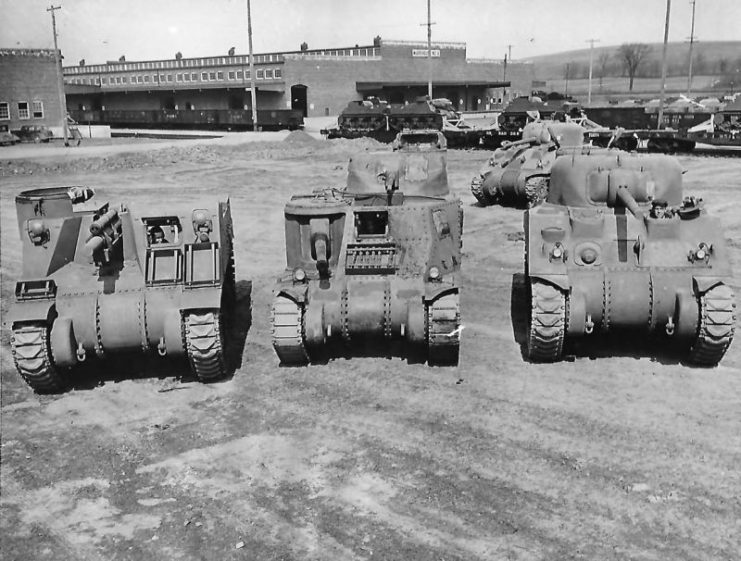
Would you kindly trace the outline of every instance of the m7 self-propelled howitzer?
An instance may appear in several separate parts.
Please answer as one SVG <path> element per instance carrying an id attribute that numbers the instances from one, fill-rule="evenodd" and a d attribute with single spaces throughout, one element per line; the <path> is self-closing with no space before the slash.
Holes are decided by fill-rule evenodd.
<path id="1" fill-rule="evenodd" d="M 153 351 L 162 356 L 187 356 L 193 373 L 201 381 L 212 381 L 225 375 L 222 307 L 231 307 L 234 294 L 234 273 L 231 214 L 228 200 L 210 208 L 197 208 L 188 215 L 150 215 L 134 218 L 126 205 L 96 204 L 88 187 L 61 187 L 26 191 L 15 197 L 23 255 L 23 272 L 15 287 L 15 300 L 6 319 L 12 330 L 12 352 L 17 370 L 34 391 L 45 392 L 63 390 L 70 382 L 70 369 L 87 359 L 105 358 L 122 351 Z"/>
<path id="2" fill-rule="evenodd" d="M 304 196 L 294 196 L 285 207 L 287 268 L 276 289 L 272 310 L 273 345 L 281 362 L 288 365 L 306 364 L 319 356 L 380 347 L 387 355 L 426 356 L 428 364 L 453 365 L 458 363 L 460 330 L 459 293 L 458 277 L 461 261 L 462 209 L 459 199 L 450 197 L 447 179 L 445 139 L 439 131 L 414 131 L 400 134 L 395 141 L 393 152 L 362 153 L 350 159 L 347 186 L 342 190 L 327 190 Z"/>
<path id="3" fill-rule="evenodd" d="M 666 156 L 643 156 L 617 151 L 585 155 L 577 154 L 556 159 L 552 167 L 548 197 L 543 204 L 525 212 L 526 276 L 530 284 L 531 306 L 527 356 L 533 361 L 556 361 L 562 354 L 564 342 L 574 338 L 585 338 L 616 331 L 655 336 L 655 347 L 671 347 L 686 353 L 689 363 L 711 366 L 718 364 L 733 339 L 735 324 L 735 300 L 729 284 L 731 269 L 722 231 L 717 220 L 706 213 L 700 199 L 682 196 L 682 170 L 676 159 Z"/>

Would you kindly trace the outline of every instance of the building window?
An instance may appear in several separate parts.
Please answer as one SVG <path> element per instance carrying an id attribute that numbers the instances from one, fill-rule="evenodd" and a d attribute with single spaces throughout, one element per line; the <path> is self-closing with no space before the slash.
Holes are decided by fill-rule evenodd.
<path id="1" fill-rule="evenodd" d="M 6 120 L 10 119 L 9 104 L 8 102 L 0 102 L 0 119 L 5 120 Z"/>
<path id="2" fill-rule="evenodd" d="M 191 78 L 191 81 L 197 81 L 197 73 L 192 73 L 190 74 Z"/>
<path id="3" fill-rule="evenodd" d="M 264 75 L 264 70 L 262 69 L 258 69 L 256 72 L 256 79 L 263 79 Z"/>
<path id="4" fill-rule="evenodd" d="M 281 78 L 282 76 L 282 69 L 275 69 L 274 73 L 274 77 L 277 78 Z"/>
<path id="5" fill-rule="evenodd" d="M 132 75 L 131 78 L 131 83 L 134 84 L 136 83 L 136 76 Z"/>
<path id="6" fill-rule="evenodd" d="M 139 75 L 137 77 L 137 83 L 143 83 L 143 76 Z"/>
<path id="7" fill-rule="evenodd" d="M 217 74 L 217 79 L 219 80 L 223 80 L 224 78 L 224 73 L 222 71 L 218 71 Z"/>
<path id="8" fill-rule="evenodd" d="M 173 81 L 173 75 L 171 74 L 167 74 L 167 81 L 168 83 L 172 83 Z"/>
<path id="9" fill-rule="evenodd" d="M 127 84 L 128 82 L 128 77 L 124 76 L 121 79 L 123 84 Z"/>
<path id="10" fill-rule="evenodd" d="M 144 75 L 143 78 L 143 82 L 145 83 L 149 83 L 149 75 Z"/>
<path id="11" fill-rule="evenodd" d="M 229 71 L 228 74 L 228 79 L 231 80 L 235 80 L 235 72 L 233 71 Z"/>
<path id="12" fill-rule="evenodd" d="M 27 102 L 18 102 L 17 106 L 18 108 L 19 119 L 24 120 L 28 119 L 30 118 L 29 113 L 29 107 Z"/>
<path id="13" fill-rule="evenodd" d="M 250 72 L 249 70 L 245 70 L 244 75 L 245 79 L 248 80 L 251 78 Z"/>
<path id="14" fill-rule="evenodd" d="M 273 77 L 273 69 L 265 69 L 265 78 L 268 79 L 272 79 Z"/>
<path id="15" fill-rule="evenodd" d="M 236 79 L 238 80 L 242 80 L 243 78 L 243 73 L 241 70 L 236 72 Z"/>
<path id="16" fill-rule="evenodd" d="M 160 83 L 164 83 L 166 80 L 166 78 L 164 74 L 161 74 L 160 73 L 159 78 Z"/>
<path id="17" fill-rule="evenodd" d="M 177 73 L 176 76 L 176 82 L 182 82 L 183 80 L 183 75 L 181 73 Z"/>
<path id="18" fill-rule="evenodd" d="M 39 119 L 44 117 L 43 102 L 35 99 L 32 103 L 33 114 L 33 118 Z"/>
<path id="19" fill-rule="evenodd" d="M 209 72 L 209 80 L 216 80 L 216 73 L 214 72 Z"/>
<path id="20" fill-rule="evenodd" d="M 208 73 L 206 72 L 202 72 L 201 75 L 201 80 L 203 81 L 207 81 L 208 79 Z"/>
<path id="21" fill-rule="evenodd" d="M 184 73 L 183 76 L 183 80 L 186 81 L 190 81 L 190 73 Z"/>
<path id="22" fill-rule="evenodd" d="M 102 77 L 101 79 L 101 83 L 102 85 L 106 85 L 107 83 L 107 79 L 106 77 Z"/>

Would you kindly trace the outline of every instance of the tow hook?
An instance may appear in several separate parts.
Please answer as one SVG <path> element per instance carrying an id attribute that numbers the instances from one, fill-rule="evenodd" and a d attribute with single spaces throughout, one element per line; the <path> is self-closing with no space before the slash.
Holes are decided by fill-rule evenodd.
<path id="1" fill-rule="evenodd" d="M 76 356 L 78 361 L 83 363 L 86 359 L 86 352 L 83 346 L 82 342 L 81 341 L 78 345 L 76 352 Z"/>
<path id="2" fill-rule="evenodd" d="M 585 325 L 585 333 L 588 335 L 593 333 L 594 327 L 594 322 L 593 322 L 590 314 L 587 314 Z"/>

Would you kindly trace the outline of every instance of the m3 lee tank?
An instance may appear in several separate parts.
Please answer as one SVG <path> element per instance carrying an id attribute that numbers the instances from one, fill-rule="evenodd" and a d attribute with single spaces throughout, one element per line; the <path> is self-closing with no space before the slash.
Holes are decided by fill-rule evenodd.
<path id="1" fill-rule="evenodd" d="M 554 121 L 536 121 L 526 124 L 522 134 L 522 139 L 514 142 L 505 141 L 494 153 L 486 165 L 472 181 L 470 189 L 480 204 L 487 206 L 498 204 L 509 206 L 523 207 L 536 205 L 544 199 L 547 193 L 551 167 L 558 156 L 582 149 L 585 129 L 574 123 Z"/>
<path id="2" fill-rule="evenodd" d="M 459 284 L 463 212 L 460 201 L 450 196 L 447 180 L 445 139 L 439 131 L 409 131 L 398 135 L 392 152 L 361 153 L 350 159 L 346 188 L 293 197 L 285 208 L 287 268 L 276 289 L 272 309 L 272 342 L 280 361 L 287 365 L 307 364 L 323 354 L 348 354 L 352 349 L 372 355 L 378 350 L 389 355 L 426 356 L 429 365 L 454 365 L 458 363 L 460 333 Z"/>
<path id="3" fill-rule="evenodd" d="M 11 345 L 16 368 L 27 383 L 38 392 L 62 391 L 71 381 L 71 368 L 86 360 L 107 357 L 122 351 L 153 351 L 168 357 L 186 355 L 194 375 L 201 381 L 212 381 L 225 375 L 222 306 L 230 306 L 234 295 L 234 273 L 231 214 L 228 200 L 210 208 L 194 209 L 190 215 L 146 215 L 135 218 L 126 206 L 94 202 L 92 189 L 81 187 L 60 187 L 24 191 L 15 198 L 23 256 L 23 275 L 15 284 L 15 298 L 6 321 L 12 328 Z"/>
<path id="4" fill-rule="evenodd" d="M 671 347 L 686 353 L 688 361 L 699 365 L 717 365 L 733 339 L 735 323 L 735 298 L 729 285 L 731 269 L 722 231 L 716 219 L 706 213 L 700 199 L 683 196 L 681 167 L 674 158 L 666 156 L 644 156 L 616 151 L 598 154 L 559 157 L 552 166 L 549 193 L 545 203 L 524 213 L 526 276 L 530 286 L 531 306 L 527 354 L 532 361 L 557 361 L 562 355 L 564 341 L 617 331 L 657 336 L 657 348 Z"/>

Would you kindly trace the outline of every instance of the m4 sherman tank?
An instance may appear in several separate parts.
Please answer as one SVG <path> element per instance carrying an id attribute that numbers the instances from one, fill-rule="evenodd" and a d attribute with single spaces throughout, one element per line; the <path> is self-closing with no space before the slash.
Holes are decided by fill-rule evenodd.
<path id="1" fill-rule="evenodd" d="M 380 346 L 389 354 L 416 357 L 426 356 L 428 364 L 453 365 L 458 363 L 460 323 L 458 274 L 461 262 L 462 210 L 459 199 L 450 197 L 447 179 L 445 139 L 439 131 L 410 131 L 398 135 L 392 152 L 362 153 L 350 159 L 346 188 L 293 197 L 285 207 L 285 221 L 288 268 L 276 287 L 272 310 L 273 345 L 281 362 L 287 365 L 301 365 L 341 349 L 348 353 L 353 348 L 370 355 Z"/>
<path id="2" fill-rule="evenodd" d="M 682 170 L 676 160 L 667 156 L 641 156 L 618 151 L 558 158 L 552 167 L 549 194 L 544 204 L 525 212 L 526 275 L 532 294 L 527 356 L 533 361 L 556 361 L 562 354 L 564 340 L 617 331 L 656 336 L 658 345 L 688 352 L 688 361 L 701 365 L 715 365 L 721 360 L 733 337 L 735 321 L 735 298 L 727 283 L 731 274 L 728 255 L 717 220 L 706 214 L 700 199 L 682 196 Z"/>
<path id="3" fill-rule="evenodd" d="M 15 198 L 23 255 L 23 272 L 15 287 L 15 298 L 6 320 L 12 328 L 12 353 L 18 372 L 36 392 L 62 391 L 70 381 L 70 369 L 87 359 L 104 358 L 121 351 L 152 351 L 164 356 L 187 356 L 193 373 L 200 381 L 211 381 L 225 375 L 223 330 L 221 308 L 234 296 L 234 274 L 231 214 L 228 200 L 211 208 L 198 208 L 188 215 L 146 215 L 134 219 L 127 206 L 93 202 L 93 190 L 82 187 L 62 187 L 24 191 Z"/>
<path id="4" fill-rule="evenodd" d="M 582 150 L 585 129 L 575 123 L 552 121 L 536 121 L 526 125 L 523 131 L 521 140 L 513 142 L 503 142 L 501 147 L 496 150 L 487 164 L 472 181 L 471 190 L 480 204 L 487 206 L 497 204 L 522 207 L 535 205 L 542 201 L 547 193 L 551 167 L 558 156 L 578 150 Z"/>

